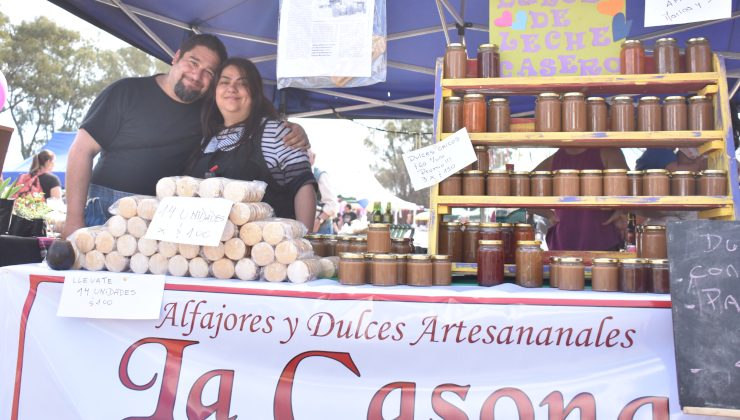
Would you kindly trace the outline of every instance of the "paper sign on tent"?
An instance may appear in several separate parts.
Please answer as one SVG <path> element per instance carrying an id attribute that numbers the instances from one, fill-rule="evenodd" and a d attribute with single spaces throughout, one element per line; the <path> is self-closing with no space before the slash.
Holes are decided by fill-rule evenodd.
<path id="1" fill-rule="evenodd" d="M 664 0 L 662 1 L 645 1 L 644 12 L 644 27 L 650 27 L 668 25 L 674 25 L 712 20 L 730 18 L 732 10 L 732 0 Z"/>
<path id="2" fill-rule="evenodd" d="M 473 146 L 466 129 L 464 127 L 444 140 L 423 148 L 411 151 L 402 155 L 414 190 L 419 190 L 440 182 L 451 175 L 461 170 L 477 159 Z"/>

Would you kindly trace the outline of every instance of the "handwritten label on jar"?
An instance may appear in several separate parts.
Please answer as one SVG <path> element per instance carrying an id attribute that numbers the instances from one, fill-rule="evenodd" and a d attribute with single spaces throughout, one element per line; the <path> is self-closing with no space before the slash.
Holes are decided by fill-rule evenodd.
<path id="1" fill-rule="evenodd" d="M 403 157 L 413 188 L 417 191 L 440 182 L 448 177 L 464 168 L 469 164 L 477 160 L 475 152 L 467 130 L 463 128 L 445 139 L 432 145 L 405 153 Z"/>

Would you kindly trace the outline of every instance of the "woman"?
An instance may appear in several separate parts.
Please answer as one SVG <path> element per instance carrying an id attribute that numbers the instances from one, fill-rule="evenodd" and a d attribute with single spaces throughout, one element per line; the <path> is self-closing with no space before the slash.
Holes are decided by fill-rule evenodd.
<path id="1" fill-rule="evenodd" d="M 58 177 L 52 173 L 55 163 L 55 155 L 52 151 L 44 149 L 34 156 L 28 173 L 20 176 L 16 184 L 23 184 L 23 188 L 16 195 L 21 196 L 40 190 L 44 193 L 44 198 L 62 199 L 62 194 L 61 183 Z"/>
<path id="2" fill-rule="evenodd" d="M 306 152 L 288 148 L 282 141 L 288 130 L 269 100 L 264 96 L 261 77 L 253 62 L 243 58 L 234 57 L 227 59 L 214 77 L 216 83 L 211 86 L 207 95 L 202 114 L 204 136 L 201 146 L 188 167 L 187 174 L 196 177 L 218 176 L 235 179 L 265 181 L 268 185 L 263 201 L 273 206 L 276 216 L 297 219 L 309 229 L 313 226 L 316 199 L 315 190 L 316 184 Z"/>

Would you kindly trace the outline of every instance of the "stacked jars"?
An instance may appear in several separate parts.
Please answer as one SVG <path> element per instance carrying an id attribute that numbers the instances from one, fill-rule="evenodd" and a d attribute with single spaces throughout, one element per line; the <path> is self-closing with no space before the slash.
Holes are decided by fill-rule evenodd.
<path id="1" fill-rule="evenodd" d="M 674 38 L 660 38 L 655 43 L 653 51 L 654 73 L 662 74 L 677 73 L 681 72 L 681 60 L 679 46 Z M 708 39 L 701 37 L 689 39 L 686 44 L 684 72 L 712 72 L 712 51 Z M 621 45 L 620 58 L 620 74 L 643 74 L 649 71 L 643 44 L 638 40 L 627 40 Z"/>

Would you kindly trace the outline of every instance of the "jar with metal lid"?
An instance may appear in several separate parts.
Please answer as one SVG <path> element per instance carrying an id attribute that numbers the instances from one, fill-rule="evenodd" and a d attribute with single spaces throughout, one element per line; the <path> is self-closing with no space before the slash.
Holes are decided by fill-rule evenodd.
<path id="1" fill-rule="evenodd" d="M 553 192 L 553 177 L 551 171 L 532 171 L 530 179 L 530 196 L 552 196 Z"/>
<path id="2" fill-rule="evenodd" d="M 458 172 L 444 179 L 439 183 L 438 190 L 439 195 L 462 195 L 462 183 L 463 177 Z"/>
<path id="3" fill-rule="evenodd" d="M 349 252 L 340 254 L 339 269 L 338 278 L 341 285 L 361 285 L 365 284 L 366 278 L 366 265 L 364 255 L 360 253 L 350 253 Z"/>
<path id="4" fill-rule="evenodd" d="M 669 261 L 666 259 L 650 259 L 649 262 L 650 280 L 648 290 L 654 293 L 666 294 L 670 293 L 669 266 Z"/>
<path id="5" fill-rule="evenodd" d="M 449 255 L 454 262 L 463 262 L 462 255 L 463 240 L 462 225 L 458 222 L 444 222 L 440 224 L 439 234 L 438 251 L 439 254 Z"/>
<path id="6" fill-rule="evenodd" d="M 480 229 L 481 231 L 480 223 L 474 222 L 469 222 L 465 224 L 465 228 L 463 232 L 463 262 L 468 263 L 475 263 L 477 260 L 477 251 L 478 241 L 480 238 Z"/>
<path id="7" fill-rule="evenodd" d="M 510 106 L 508 100 L 505 98 L 493 98 L 488 101 L 488 105 L 487 132 L 510 132 L 510 122 L 511 118 L 510 113 Z"/>
<path id="8" fill-rule="evenodd" d="M 687 107 L 685 98 L 681 96 L 669 96 L 664 101 L 662 109 L 662 117 L 663 129 L 666 131 L 676 131 L 687 130 L 688 126 Z"/>
<path id="9" fill-rule="evenodd" d="M 444 98 L 442 111 L 443 115 L 443 119 L 442 133 L 453 133 L 459 130 L 463 127 L 463 105 L 462 98 L 455 96 Z"/>
<path id="10" fill-rule="evenodd" d="M 321 257 L 328 257 L 326 244 L 322 236 L 318 234 L 307 234 L 305 237 L 309 242 L 312 246 L 314 255 Z"/>
<path id="11" fill-rule="evenodd" d="M 514 239 L 515 244 L 521 241 L 531 241 L 535 240 L 535 235 L 534 226 L 530 224 L 526 223 L 517 223 L 513 225 Z"/>
<path id="12" fill-rule="evenodd" d="M 465 47 L 460 43 L 451 43 L 447 46 L 444 57 L 443 77 L 447 79 L 465 78 L 467 74 L 467 53 Z"/>
<path id="13" fill-rule="evenodd" d="M 614 258 L 594 258 L 592 261 L 592 266 L 591 270 L 592 276 L 592 290 L 597 291 L 619 291 L 618 260 Z"/>
<path id="14" fill-rule="evenodd" d="M 407 284 L 406 277 L 406 269 L 407 259 L 409 254 L 396 254 L 397 280 L 399 285 L 403 285 Z"/>
<path id="15" fill-rule="evenodd" d="M 516 243 L 515 245 L 513 226 L 511 223 L 501 223 L 501 236 L 503 244 L 504 250 L 504 264 L 515 264 L 515 255 Z"/>
<path id="16" fill-rule="evenodd" d="M 627 170 L 623 169 L 607 169 L 603 171 L 603 192 L 605 196 L 625 196 L 630 195 L 629 184 L 627 174 Z"/>
<path id="17" fill-rule="evenodd" d="M 580 194 L 584 196 L 603 196 L 603 173 L 601 170 L 591 169 L 586 169 L 580 171 Z"/>
<path id="18" fill-rule="evenodd" d="M 662 131 L 662 112 L 659 98 L 654 96 L 641 97 L 638 103 L 637 110 L 638 119 L 637 120 L 637 127 L 638 131 Z"/>
<path id="19" fill-rule="evenodd" d="M 628 182 L 629 188 L 629 196 L 643 196 L 643 183 L 644 171 L 627 171 Z"/>
<path id="20" fill-rule="evenodd" d="M 462 192 L 464 196 L 480 196 L 485 195 L 485 183 L 484 172 L 479 170 L 471 170 L 463 172 L 462 188 Z"/>
<path id="21" fill-rule="evenodd" d="M 570 92 L 564 94 L 562 105 L 562 131 L 567 132 L 584 132 L 587 128 L 587 120 L 586 103 L 584 94 L 579 92 Z"/>
<path id="22" fill-rule="evenodd" d="M 564 169 L 554 171 L 553 182 L 553 194 L 556 196 L 576 196 L 580 195 L 580 170 Z"/>
<path id="23" fill-rule="evenodd" d="M 429 286 L 433 285 L 433 266 L 430 255 L 417 254 L 413 254 L 408 256 L 406 263 L 406 281 L 408 286 Z"/>
<path id="24" fill-rule="evenodd" d="M 500 240 L 479 240 L 477 268 L 477 281 L 480 286 L 494 286 L 503 283 L 504 279 L 504 253 L 503 242 Z"/>
<path id="25" fill-rule="evenodd" d="M 712 130 L 714 129 L 714 111 L 712 102 L 708 97 L 701 95 L 696 95 L 689 98 L 688 112 L 688 129 L 693 131 Z"/>
<path id="26" fill-rule="evenodd" d="M 561 258 L 562 257 L 552 256 L 549 259 L 549 283 L 550 287 L 554 288 L 558 288 L 559 272 L 559 266 Z"/>
<path id="27" fill-rule="evenodd" d="M 394 286 L 398 284 L 397 274 L 398 275 L 396 255 L 391 254 L 374 254 L 372 262 L 372 276 L 371 283 L 375 286 Z"/>
<path id="28" fill-rule="evenodd" d="M 628 259 L 622 259 L 619 264 L 619 290 L 623 292 L 638 293 L 644 293 L 647 289 L 648 274 L 647 259 L 639 258 L 630 258 Z"/>
<path id="29" fill-rule="evenodd" d="M 555 93 L 542 93 L 538 95 L 535 106 L 535 131 L 540 132 L 561 132 L 561 103 L 559 94 Z"/>
<path id="30" fill-rule="evenodd" d="M 673 38 L 668 37 L 658 39 L 655 44 L 653 54 L 657 74 L 665 74 L 680 73 L 680 55 L 679 48 L 675 39 Z"/>
<path id="31" fill-rule="evenodd" d="M 627 96 L 617 96 L 612 100 L 611 111 L 611 131 L 620 132 L 630 132 L 635 131 L 635 107 L 632 98 Z"/>
<path id="32" fill-rule="evenodd" d="M 359 253 L 363 253 L 367 252 L 367 238 L 364 236 L 354 236 L 350 241 L 348 252 Z"/>
<path id="33" fill-rule="evenodd" d="M 366 272 L 365 284 L 371 284 L 374 276 L 374 263 L 373 263 L 375 255 L 379 255 L 375 253 L 369 253 L 364 253 Z"/>
<path id="34" fill-rule="evenodd" d="M 588 97 L 586 101 L 587 109 L 587 131 L 594 132 L 604 132 L 608 130 L 608 108 L 605 99 L 601 97 Z"/>
<path id="35" fill-rule="evenodd" d="M 530 179 L 528 171 L 512 171 L 510 174 L 510 192 L 511 196 L 530 196 Z"/>
<path id="36" fill-rule="evenodd" d="M 675 171 L 671 173 L 670 192 L 672 196 L 691 196 L 696 195 L 696 174 L 691 171 Z"/>
<path id="37" fill-rule="evenodd" d="M 643 177 L 643 195 L 648 196 L 666 196 L 670 195 L 670 181 L 668 171 L 664 169 L 647 169 Z"/>
<path id="38" fill-rule="evenodd" d="M 338 235 L 337 238 L 336 255 L 341 255 L 341 254 L 346 252 L 350 252 L 350 243 L 351 237 L 347 235 Z"/>
<path id="39" fill-rule="evenodd" d="M 727 172 L 723 170 L 704 170 L 700 175 L 698 185 L 698 195 L 707 196 L 726 196 L 728 193 L 728 187 Z"/>
<path id="40" fill-rule="evenodd" d="M 479 240 L 503 240 L 502 229 L 501 223 L 495 222 L 482 222 L 480 226 Z"/>
<path id="41" fill-rule="evenodd" d="M 510 179 L 509 172 L 504 170 L 493 170 L 487 172 L 486 189 L 487 196 L 510 196 Z"/>
<path id="42" fill-rule="evenodd" d="M 432 255 L 433 275 L 433 286 L 447 286 L 451 284 L 452 275 L 451 262 L 448 255 Z"/>
<path id="43" fill-rule="evenodd" d="M 411 238 L 392 238 L 391 243 L 392 253 L 399 254 L 410 254 L 414 253 L 413 244 Z"/>
<path id="44" fill-rule="evenodd" d="M 478 160 L 474 164 L 473 169 L 483 171 L 483 176 L 485 176 L 485 172 L 489 170 L 489 161 L 488 146 L 477 145 L 479 146 L 474 146 L 474 150 Z"/>
<path id="45" fill-rule="evenodd" d="M 391 253 L 391 243 L 390 224 L 382 223 L 372 223 L 368 225 L 367 238 L 367 252 L 374 253 Z"/>
<path id="46" fill-rule="evenodd" d="M 583 290 L 585 286 L 585 270 L 582 258 L 578 257 L 561 257 L 558 267 L 558 288 L 562 290 Z"/>
<path id="47" fill-rule="evenodd" d="M 463 125 L 469 133 L 476 133 L 485 132 L 487 127 L 486 116 L 486 105 L 484 96 L 481 94 L 466 94 L 463 98 Z"/>
<path id="48" fill-rule="evenodd" d="M 338 255 L 336 250 L 337 248 L 338 241 L 337 239 L 337 235 L 329 234 L 325 235 L 324 236 L 324 241 L 326 244 L 327 256 L 336 256 Z"/>
<path id="49" fill-rule="evenodd" d="M 478 77 L 483 78 L 492 78 L 499 77 L 500 73 L 499 65 L 500 61 L 499 49 L 496 44 L 482 44 L 478 46 L 477 55 L 477 63 Z"/>
<path id="50" fill-rule="evenodd" d="M 661 258 L 667 258 L 667 250 L 666 227 L 661 225 L 644 225 L 640 245 L 640 257 L 652 259 Z"/>
<path id="51" fill-rule="evenodd" d="M 712 72 L 712 50 L 708 40 L 704 37 L 690 38 L 686 44 L 685 58 L 686 60 L 686 72 L 694 73 L 699 72 Z"/>
<path id="52" fill-rule="evenodd" d="M 620 56 L 620 74 L 645 74 L 645 52 L 642 43 L 638 40 L 627 40 L 621 45 Z"/>
<path id="53" fill-rule="evenodd" d="M 540 246 L 542 241 L 530 240 L 518 241 L 515 254 L 516 274 L 516 284 L 523 287 L 542 287 L 543 283 L 543 252 Z"/>

